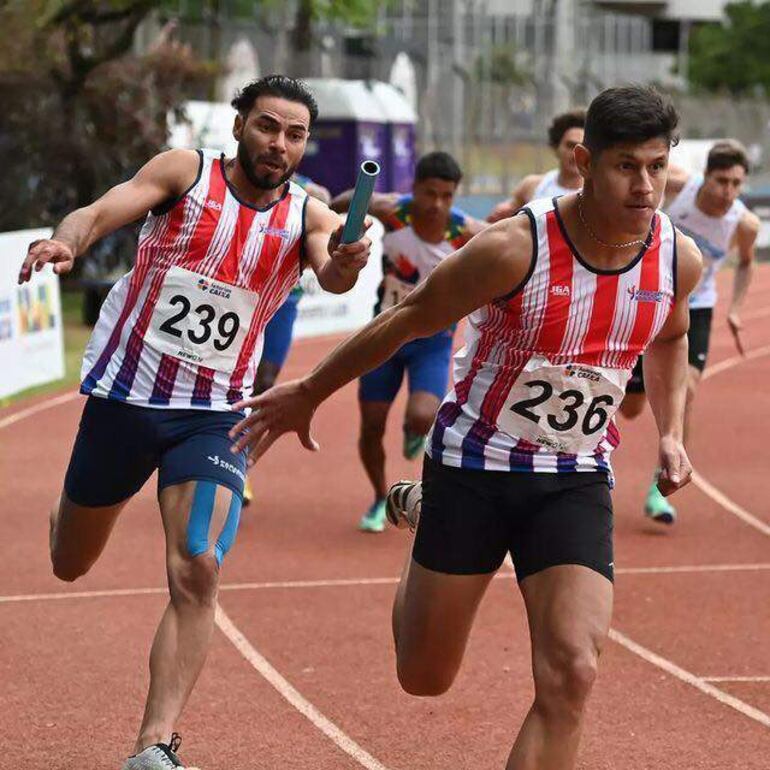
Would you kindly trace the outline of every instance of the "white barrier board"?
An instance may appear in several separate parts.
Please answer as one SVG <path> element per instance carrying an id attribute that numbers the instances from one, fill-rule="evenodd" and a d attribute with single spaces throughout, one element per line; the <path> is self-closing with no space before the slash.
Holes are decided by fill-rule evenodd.
<path id="1" fill-rule="evenodd" d="M 306 269 L 300 282 L 305 292 L 298 305 L 298 315 L 294 330 L 294 338 L 309 337 L 354 331 L 371 320 L 376 299 L 376 292 L 382 277 L 382 237 L 385 229 L 376 219 L 369 231 L 369 236 L 372 240 L 372 247 L 367 265 L 360 273 L 355 287 L 345 294 L 337 295 L 324 292 L 319 285 L 315 275 L 311 269 Z"/>
<path id="2" fill-rule="evenodd" d="M 32 240 L 50 237 L 51 229 L 46 228 L 11 232 L 0 234 L 0 343 L 0 398 L 6 397 L 32 386 L 59 379 L 64 376 L 64 352 L 59 279 L 49 266 L 39 273 L 34 273 L 30 282 L 19 286 L 17 282 L 18 272 Z"/>

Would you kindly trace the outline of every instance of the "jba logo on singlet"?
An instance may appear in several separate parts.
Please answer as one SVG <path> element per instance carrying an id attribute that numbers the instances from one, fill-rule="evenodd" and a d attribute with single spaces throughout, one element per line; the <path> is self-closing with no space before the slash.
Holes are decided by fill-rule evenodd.
<path id="1" fill-rule="evenodd" d="M 217 455 L 214 456 L 207 456 L 207 458 L 214 466 L 222 468 L 227 471 L 232 473 L 245 481 L 245 477 L 242 471 L 234 465 L 222 459 Z"/>
<path id="2" fill-rule="evenodd" d="M 639 289 L 634 286 L 630 286 L 627 291 L 630 297 L 633 301 L 642 302 L 653 302 L 658 303 L 662 301 L 665 295 L 664 291 L 656 290 L 647 290 Z"/>
<path id="3" fill-rule="evenodd" d="M 571 292 L 570 286 L 565 284 L 560 285 L 558 284 L 551 287 L 551 294 L 555 296 L 568 297 L 570 296 Z"/>
<path id="4" fill-rule="evenodd" d="M 565 367 L 565 375 L 568 377 L 575 377 L 581 379 L 587 379 L 593 382 L 599 382 L 601 378 L 600 374 L 594 370 L 573 364 L 570 364 Z"/>
<path id="5" fill-rule="evenodd" d="M 204 278 L 200 278 L 198 281 L 198 287 L 201 291 L 206 292 L 214 296 L 222 297 L 225 299 L 229 299 L 232 293 L 231 289 L 222 285 L 209 282 L 209 281 Z"/>

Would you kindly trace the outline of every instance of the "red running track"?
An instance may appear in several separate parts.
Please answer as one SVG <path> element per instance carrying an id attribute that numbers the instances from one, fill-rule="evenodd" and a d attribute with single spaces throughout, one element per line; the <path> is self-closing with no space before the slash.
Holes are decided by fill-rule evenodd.
<path id="1" fill-rule="evenodd" d="M 371 496 L 356 454 L 357 419 L 355 386 L 349 386 L 319 410 L 314 428 L 323 452 L 307 454 L 293 437 L 282 439 L 254 472 L 256 503 L 246 514 L 237 545 L 225 562 L 219 627 L 207 665 L 179 728 L 185 737 L 182 755 L 205 770 L 243 769 L 386 770 L 500 769 L 532 696 L 528 641 L 521 600 L 509 572 L 494 582 L 483 605 L 459 679 L 448 695 L 431 701 L 401 694 L 395 678 L 389 624 L 391 601 L 410 536 L 393 530 L 377 536 L 359 534 L 354 527 Z M 606 649 L 587 720 L 579 764 L 584 770 L 767 769 L 770 764 L 770 478 L 765 441 L 770 423 L 770 265 L 759 269 L 745 312 L 749 357 L 737 359 L 722 313 L 717 314 L 708 376 L 698 396 L 691 454 L 701 480 L 676 496 L 681 521 L 669 531 L 654 529 L 639 513 L 655 455 L 655 437 L 649 411 L 638 422 L 622 425 L 625 440 L 616 456 L 616 605 L 612 641 Z M 47 509 L 58 494 L 83 402 L 80 396 L 65 394 L 63 398 L 24 403 L 0 412 L 0 535 L 5 546 L 0 567 L 0 766 L 17 770 L 116 770 L 133 741 L 147 684 L 146 657 L 165 600 L 162 532 L 151 482 L 126 510 L 102 559 L 87 577 L 73 585 L 58 583 L 50 574 L 47 552 Z M 329 339 L 297 342 L 285 375 L 304 373 L 333 343 Z M 418 466 L 400 459 L 399 417 L 394 418 L 387 438 L 391 479 L 418 474 Z M 727 297 L 730 275 L 722 275 L 722 292 Z"/>

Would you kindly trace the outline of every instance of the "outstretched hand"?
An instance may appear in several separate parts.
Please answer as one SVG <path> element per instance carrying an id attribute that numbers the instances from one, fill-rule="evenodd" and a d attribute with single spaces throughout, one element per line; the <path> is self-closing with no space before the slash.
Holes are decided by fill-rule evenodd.
<path id="1" fill-rule="evenodd" d="M 373 221 L 368 215 L 364 222 L 364 234 L 358 240 L 348 244 L 342 244 L 341 239 L 344 226 L 340 225 L 330 236 L 327 249 L 332 260 L 342 271 L 359 271 L 366 266 L 371 249 L 372 241 L 366 234 Z"/>
<path id="2" fill-rule="evenodd" d="M 316 406 L 311 399 L 303 380 L 295 380 L 277 386 L 254 398 L 243 400 L 233 405 L 233 411 L 241 411 L 247 408 L 252 409 L 252 413 L 234 426 L 228 434 L 235 441 L 230 450 L 236 454 L 244 450 L 247 452 L 249 465 L 255 464 L 280 436 L 289 432 L 296 432 L 303 446 L 310 451 L 318 451 L 320 447 L 311 435 L 311 422 Z"/>
<path id="3" fill-rule="evenodd" d="M 20 269 L 17 283 L 22 284 L 31 278 L 33 270 L 37 272 L 41 271 L 46 264 L 52 263 L 54 272 L 59 275 L 69 272 L 73 267 L 75 256 L 71 248 L 66 244 L 60 241 L 51 239 L 41 239 L 31 243 L 28 249 L 28 253 Z"/>
<path id="4" fill-rule="evenodd" d="M 692 474 L 692 467 L 682 442 L 668 437 L 661 437 L 659 452 L 660 471 L 657 483 L 658 489 L 665 498 L 690 483 Z"/>

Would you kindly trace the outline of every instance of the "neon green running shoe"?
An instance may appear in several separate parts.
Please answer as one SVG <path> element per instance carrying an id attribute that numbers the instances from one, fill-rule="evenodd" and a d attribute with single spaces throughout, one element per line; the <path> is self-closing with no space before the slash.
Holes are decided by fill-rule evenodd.
<path id="1" fill-rule="evenodd" d="M 404 432 L 403 449 L 403 456 L 408 460 L 414 460 L 423 452 L 425 445 L 425 435 L 418 435 L 405 430 Z"/>
<path id="2" fill-rule="evenodd" d="M 648 491 L 645 506 L 645 515 L 656 522 L 668 525 L 672 525 L 676 520 L 676 510 L 661 493 L 657 486 L 657 481 L 653 481 Z"/>
<path id="3" fill-rule="evenodd" d="M 360 531 L 376 533 L 384 532 L 386 520 L 386 499 L 377 499 L 373 505 L 368 509 L 361 519 L 358 527 Z"/>

